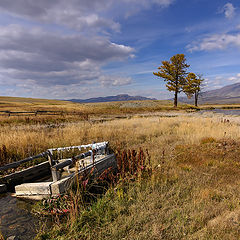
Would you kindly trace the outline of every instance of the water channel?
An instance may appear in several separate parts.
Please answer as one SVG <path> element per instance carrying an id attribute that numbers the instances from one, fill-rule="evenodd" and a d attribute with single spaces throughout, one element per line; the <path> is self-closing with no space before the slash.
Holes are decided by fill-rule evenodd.
<path id="1" fill-rule="evenodd" d="M 32 202 L 15 198 L 11 196 L 11 193 L 7 193 L 5 194 L 0 194 L 0 231 L 4 238 L 6 239 L 11 236 L 16 236 L 23 240 L 29 240 L 33 239 L 36 233 L 37 226 L 38 224 L 38 220 L 35 216 L 30 213 L 31 212 Z"/>

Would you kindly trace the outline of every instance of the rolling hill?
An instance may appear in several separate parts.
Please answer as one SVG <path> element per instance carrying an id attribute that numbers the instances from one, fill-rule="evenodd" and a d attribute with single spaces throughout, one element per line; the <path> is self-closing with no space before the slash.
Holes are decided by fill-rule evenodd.
<path id="1" fill-rule="evenodd" d="M 72 99 L 68 100 L 68 101 L 80 103 L 89 103 L 106 102 L 123 101 L 131 101 L 148 100 L 157 100 L 154 98 L 150 98 L 139 96 L 130 96 L 127 94 L 119 94 L 121 95 L 112 96 L 100 97 L 85 99 Z"/>

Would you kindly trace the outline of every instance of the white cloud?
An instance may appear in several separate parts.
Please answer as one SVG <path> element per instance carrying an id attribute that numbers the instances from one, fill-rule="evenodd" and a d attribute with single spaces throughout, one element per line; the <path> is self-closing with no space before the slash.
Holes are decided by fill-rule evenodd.
<path id="1" fill-rule="evenodd" d="M 230 85 L 235 83 L 239 83 L 240 81 L 240 74 L 230 75 L 232 74 L 223 74 L 221 75 L 215 76 L 211 76 L 208 78 L 207 85 L 205 80 L 204 82 L 206 85 L 206 90 L 211 90 L 223 87 L 227 85 Z"/>
<path id="2" fill-rule="evenodd" d="M 0 74 L 2 78 L 6 77 L 16 79 L 21 82 L 31 79 L 38 85 L 44 86 L 57 85 L 66 85 L 80 83 L 86 83 L 90 81 L 99 79 L 103 75 L 101 67 L 112 61 L 124 60 L 133 55 L 134 49 L 128 46 L 112 43 L 107 37 L 93 37 L 89 39 L 80 34 L 67 35 L 63 35 L 47 32 L 40 29 L 26 29 L 17 25 L 12 25 L 5 27 L 0 27 Z"/>
<path id="3" fill-rule="evenodd" d="M 17 0 L 14 4 L 10 1 L 6 0 L 0 0 L 0 8 L 2 12 L 6 12 L 9 14 L 24 18 L 25 19 L 29 19 L 46 23 L 54 23 L 67 26 L 78 30 L 91 29 L 98 30 L 102 30 L 105 28 L 114 30 L 119 31 L 120 25 L 111 19 L 106 18 L 100 14 L 103 10 L 108 8 L 112 4 L 106 0 L 97 1 L 99 0 L 67 0 L 69 1 L 61 0 L 43 0 L 36 2 L 37 1 L 21 0 Z"/>
<path id="4" fill-rule="evenodd" d="M 109 76 L 102 76 L 99 78 L 100 82 L 103 86 L 120 86 L 127 85 L 131 83 L 132 83 L 132 79 L 129 77 L 125 77 L 113 76 L 107 75 Z"/>
<path id="5" fill-rule="evenodd" d="M 233 82 L 237 81 L 238 78 L 236 77 L 229 77 L 228 79 L 229 81 L 233 81 Z"/>
<path id="6" fill-rule="evenodd" d="M 235 46 L 239 47 L 240 45 L 240 34 L 215 34 L 204 38 L 199 41 L 191 43 L 192 44 L 187 45 L 187 49 L 191 52 L 196 51 L 207 51 L 220 49 L 221 50 L 226 48 L 230 46 Z"/>
<path id="7" fill-rule="evenodd" d="M 232 5 L 234 4 L 227 2 L 229 3 L 226 3 L 222 9 L 222 11 L 224 14 L 226 18 L 231 19 L 235 14 L 235 13 L 236 8 Z"/>
<path id="8" fill-rule="evenodd" d="M 119 22 L 126 14 L 130 15 L 142 10 L 154 7 L 162 8 L 167 7 L 175 0 L 70 0 L 43 0 L 39 1 L 23 0 L 12 1 L 6 0 L 0 0 L 0 14 L 6 15 L 12 20 L 24 25 L 25 27 L 17 25 L 0 26 L 0 86 L 2 83 L 5 87 L 0 94 L 21 95 L 22 91 L 37 97 L 46 97 L 51 96 L 57 98 L 66 98 L 73 95 L 79 97 L 79 91 L 84 91 L 84 94 L 90 94 L 97 93 L 96 86 L 114 88 L 127 85 L 132 83 L 132 79 L 116 72 L 109 76 L 104 72 L 103 67 L 112 62 L 119 61 L 125 61 L 129 58 L 133 58 L 135 51 L 132 47 L 111 40 L 111 35 L 114 32 L 120 32 L 121 26 Z"/>
<path id="9" fill-rule="evenodd" d="M 236 83 L 240 82 L 240 73 L 239 73 L 234 76 L 228 77 L 228 79 L 227 80 L 231 82 L 228 84 Z"/>
<path id="10" fill-rule="evenodd" d="M 153 4 L 161 7 L 168 7 L 174 0 L 98 0 L 43 0 L 39 1 L 19 0 L 14 2 L 7 0 L 0 0 L 0 10 L 19 17 L 40 21 L 46 23 L 54 23 L 62 25 L 81 31 L 85 30 L 88 32 L 104 31 L 104 29 L 116 31 L 120 31 L 120 24 L 111 18 L 111 12 L 115 12 L 115 14 L 126 15 L 126 13 L 131 16 L 131 12 L 139 11 L 151 7 Z M 117 12 L 113 11 L 117 9 Z"/>
<path id="11" fill-rule="evenodd" d="M 108 76 L 102 75 L 99 79 L 109 79 L 109 83 L 105 82 L 105 85 L 101 84 L 99 80 L 94 80 L 86 84 L 82 83 L 71 84 L 67 85 L 55 85 L 51 86 L 41 85 L 37 85 L 34 81 L 30 80 L 26 80 L 21 83 L 17 81 L 15 84 L 16 88 L 11 87 L 14 83 L 14 82 L 5 81 L 4 88 L 1 86 L 0 93 L 1 96 L 25 96 L 26 93 L 30 97 L 50 98 L 57 99 L 63 99 L 82 98 L 82 99 L 86 98 L 99 96 L 103 96 L 107 94 L 118 94 L 120 90 L 125 84 L 123 83 L 124 79 L 122 78 L 120 83 L 116 81 L 117 77 L 112 76 Z M 126 92 L 124 89 L 122 92 Z"/>

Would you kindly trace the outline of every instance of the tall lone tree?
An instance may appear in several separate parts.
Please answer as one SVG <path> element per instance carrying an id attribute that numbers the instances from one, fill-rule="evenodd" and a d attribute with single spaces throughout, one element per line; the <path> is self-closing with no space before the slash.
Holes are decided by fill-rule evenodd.
<path id="1" fill-rule="evenodd" d="M 199 74 L 197 75 L 193 73 L 189 73 L 187 77 L 186 78 L 186 83 L 183 88 L 184 93 L 190 98 L 194 95 L 195 103 L 196 108 L 198 105 L 198 100 L 199 94 L 202 88 L 202 84 L 204 80 L 201 74 Z"/>
<path id="2" fill-rule="evenodd" d="M 159 77 L 165 79 L 163 80 L 167 82 L 166 85 L 168 91 L 173 91 L 174 93 L 174 107 L 177 107 L 178 101 L 178 94 L 182 91 L 184 86 L 186 82 L 187 69 L 190 65 L 186 64 L 186 59 L 184 54 L 176 54 L 170 58 L 170 61 L 162 61 L 162 66 L 159 67 L 159 72 L 153 73 L 155 75 Z"/>

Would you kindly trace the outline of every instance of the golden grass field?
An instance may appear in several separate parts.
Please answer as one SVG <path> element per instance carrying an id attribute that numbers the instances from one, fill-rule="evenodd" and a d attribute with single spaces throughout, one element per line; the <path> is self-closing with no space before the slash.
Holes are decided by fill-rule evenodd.
<path id="1" fill-rule="evenodd" d="M 45 138 L 45 144 L 58 145 L 105 140 L 109 140 L 113 148 L 119 147 L 134 149 L 140 147 L 149 149 L 155 171 L 153 175 L 142 184 L 131 185 L 123 200 L 114 194 L 109 201 L 107 193 L 104 200 L 109 203 L 101 212 L 98 208 L 95 213 L 89 212 L 87 216 L 102 219 L 103 223 L 97 222 L 95 227 L 90 225 L 89 228 L 78 228 L 78 218 L 74 223 L 56 225 L 50 235 L 42 236 L 52 236 L 48 239 L 164 239 L 239 239 L 240 235 L 239 231 L 240 205 L 239 197 L 240 169 L 239 155 L 240 151 L 240 129 L 238 124 L 224 123 L 218 118 L 206 118 L 182 116 L 173 118 L 160 118 L 156 117 L 127 119 L 89 125 L 80 123 L 60 129 L 53 129 L 48 138 L 46 134 L 39 135 Z M 41 145 L 41 138 L 37 140 L 35 133 L 30 133 L 29 139 L 36 139 L 37 146 Z M 105 210 L 111 217 L 105 219 Z M 90 224 L 88 219 L 85 224 Z"/>
<path id="2" fill-rule="evenodd" d="M 41 152 L 48 148 L 81 144 L 102 141 L 109 141 L 112 149 L 136 149 L 141 148 L 149 150 L 154 171 L 152 175 L 142 181 L 133 182 L 124 189 L 124 193 L 120 196 L 116 190 L 118 186 L 108 190 L 104 196 L 93 204 L 92 208 L 84 209 L 73 218 L 58 220 L 51 230 L 41 230 L 36 239 L 177 239 L 240 239 L 239 223 L 240 219 L 240 134 L 240 117 L 229 117 L 230 121 L 223 121 L 225 117 L 210 115 L 190 114 L 183 112 L 175 117 L 152 115 L 155 111 L 151 110 L 148 116 L 141 117 L 138 111 L 132 114 L 130 118 L 99 122 L 79 120 L 75 118 L 60 124 L 50 125 L 42 122 L 27 124 L 23 122 L 13 122 L 9 124 L 3 124 L 0 129 L 1 154 L 3 154 L 2 146 L 5 146 L 4 162 L 8 162 L 37 153 Z M 95 117 L 119 114 L 119 105 L 130 106 L 123 102 L 118 103 L 88 104 L 89 108 L 98 109 Z M 66 103 L 68 109 L 76 104 Z M 155 109 L 159 114 L 160 108 Z M 79 105 L 83 109 L 88 107 Z M 147 113 L 146 109 L 142 112 Z"/>
<path id="3" fill-rule="evenodd" d="M 134 108 L 134 109 L 138 108 L 142 109 L 147 108 L 149 109 L 154 108 L 167 108 L 172 106 L 171 101 L 165 100 L 160 100 L 138 101 L 119 102 L 97 103 L 86 103 L 82 104 L 65 101 L 56 100 L 40 99 L 30 98 L 8 97 L 0 97 L 0 110 L 10 110 L 14 111 L 19 110 L 23 111 L 40 110 L 53 110 L 76 111 L 81 111 L 85 113 L 99 112 L 104 113 L 104 111 L 109 110 L 119 109 Z M 128 107 L 130 103 L 134 103 L 136 105 Z"/>

